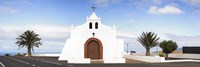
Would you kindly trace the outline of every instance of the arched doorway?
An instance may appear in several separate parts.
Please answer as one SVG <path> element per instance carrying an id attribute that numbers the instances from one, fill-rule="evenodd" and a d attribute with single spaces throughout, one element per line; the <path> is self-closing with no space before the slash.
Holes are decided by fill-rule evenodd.
<path id="1" fill-rule="evenodd" d="M 96 59 L 103 59 L 103 47 L 101 41 L 99 39 L 92 37 L 93 38 L 89 38 L 86 42 L 84 46 L 84 54 L 85 58 Z"/>

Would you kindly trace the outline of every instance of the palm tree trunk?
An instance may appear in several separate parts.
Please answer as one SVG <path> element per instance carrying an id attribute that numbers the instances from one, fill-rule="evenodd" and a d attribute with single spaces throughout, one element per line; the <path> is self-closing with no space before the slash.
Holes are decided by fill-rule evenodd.
<path id="1" fill-rule="evenodd" d="M 28 56 L 31 56 L 31 46 L 28 46 L 27 48 L 28 52 Z"/>
<path id="2" fill-rule="evenodd" d="M 146 48 L 146 56 L 150 56 L 150 49 L 148 48 Z"/>
<path id="3" fill-rule="evenodd" d="M 168 55 L 167 53 L 165 58 L 168 59 L 169 59 L 168 56 Z"/>

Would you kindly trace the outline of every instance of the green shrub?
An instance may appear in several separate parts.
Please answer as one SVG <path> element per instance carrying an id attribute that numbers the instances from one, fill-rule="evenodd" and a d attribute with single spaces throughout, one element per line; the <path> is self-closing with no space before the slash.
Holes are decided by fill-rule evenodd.
<path id="1" fill-rule="evenodd" d="M 22 56 L 22 54 L 18 53 L 14 56 Z"/>
<path id="2" fill-rule="evenodd" d="M 23 53 L 25 54 L 22 54 L 22 56 L 26 56 L 27 53 Z"/>
<path id="3" fill-rule="evenodd" d="M 160 58 L 161 57 L 165 57 L 165 54 L 163 53 L 159 53 Z"/>
<path id="4" fill-rule="evenodd" d="M 25 53 L 22 54 L 18 53 L 14 56 L 25 56 L 27 54 Z"/>
<path id="5" fill-rule="evenodd" d="M 10 54 L 6 54 L 3 56 L 12 56 Z"/>

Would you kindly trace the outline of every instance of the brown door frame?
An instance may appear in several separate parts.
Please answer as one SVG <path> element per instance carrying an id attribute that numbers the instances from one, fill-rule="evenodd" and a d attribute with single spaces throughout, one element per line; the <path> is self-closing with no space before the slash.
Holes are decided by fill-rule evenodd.
<path id="1" fill-rule="evenodd" d="M 100 59 L 103 59 L 103 46 L 100 40 L 94 37 L 89 38 L 85 43 L 84 46 L 84 58 L 89 58 L 88 55 L 88 49 L 87 51 L 88 47 L 88 45 L 91 41 L 95 40 L 94 41 L 98 42 L 98 44 L 100 47 Z"/>

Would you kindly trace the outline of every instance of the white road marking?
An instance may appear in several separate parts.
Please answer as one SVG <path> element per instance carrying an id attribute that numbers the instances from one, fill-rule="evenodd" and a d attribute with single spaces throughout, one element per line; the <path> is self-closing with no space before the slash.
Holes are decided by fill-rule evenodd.
<path id="1" fill-rule="evenodd" d="M 7 58 L 18 61 L 25 64 L 30 64 L 30 63 L 20 60 L 13 58 L 9 57 L 5 57 Z"/>
<path id="2" fill-rule="evenodd" d="M 33 64 L 32 64 L 32 66 L 37 66 Z"/>
<path id="3" fill-rule="evenodd" d="M 42 60 L 44 59 L 38 59 L 30 58 L 26 58 L 32 60 L 39 61 L 52 64 L 61 65 L 63 64 L 53 62 Z M 38 67 L 40 67 L 39 65 Z"/>
<path id="4" fill-rule="evenodd" d="M 1 62 L 0 61 L 0 65 L 4 67 L 6 66 Z"/>
<path id="5" fill-rule="evenodd" d="M 42 62 L 53 64 L 60 65 L 62 64 L 51 62 L 42 60 Z"/>
<path id="6" fill-rule="evenodd" d="M 69 67 L 74 67 L 71 65 L 66 65 Z"/>
<path id="7" fill-rule="evenodd" d="M 51 61 L 46 61 L 42 59 L 40 59 L 28 58 L 28 59 L 32 60 L 39 61 L 52 64 L 61 65 L 60 63 L 50 62 Z"/>

